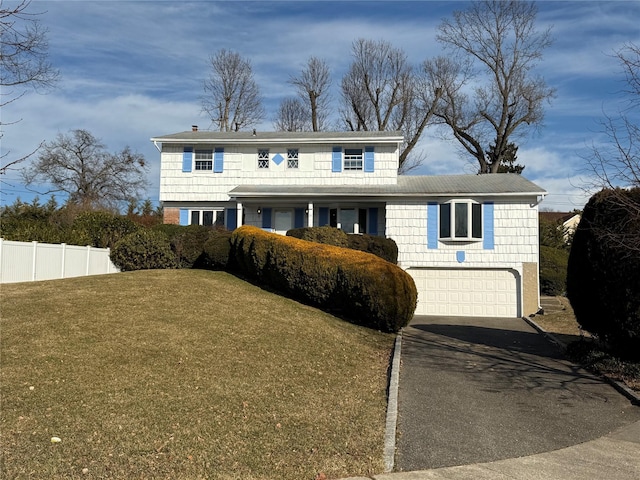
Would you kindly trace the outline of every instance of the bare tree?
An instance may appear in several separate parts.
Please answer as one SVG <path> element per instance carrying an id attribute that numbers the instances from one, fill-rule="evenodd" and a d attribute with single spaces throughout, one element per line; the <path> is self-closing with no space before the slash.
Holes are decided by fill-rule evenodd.
<path id="1" fill-rule="evenodd" d="M 299 131 L 309 131 L 309 114 L 308 110 L 299 98 L 285 98 L 282 102 L 279 108 L 276 119 L 275 119 L 273 124 L 275 130 L 280 131 L 294 132 Z"/>
<path id="2" fill-rule="evenodd" d="M 7 6 L 5 2 L 0 0 L 0 108 L 18 100 L 30 90 L 44 90 L 54 85 L 58 78 L 58 72 L 48 61 L 48 51 L 47 30 L 40 25 L 39 18 L 40 13 L 31 13 L 27 12 L 32 0 L 24 0 Z M 6 152 L 1 155 L 0 160 L 5 164 L 0 166 L 0 174 L 4 174 L 9 169 L 33 155 L 42 144 L 40 144 L 34 151 L 19 158 L 8 159 L 10 152 Z M 7 122 L 3 118 L 0 122 L 0 139 L 4 134 L 4 126 L 18 123 L 20 119 L 11 120 Z"/>
<path id="3" fill-rule="evenodd" d="M 434 104 L 441 94 L 434 90 L 425 90 L 421 88 L 422 78 L 417 77 L 403 50 L 393 47 L 389 42 L 360 39 L 355 41 L 352 47 L 353 61 L 341 84 L 342 96 L 342 116 L 347 129 L 354 131 L 402 131 L 405 141 L 400 156 L 400 171 L 406 172 L 410 166 L 415 166 L 416 162 L 407 162 L 409 156 L 432 117 Z"/>
<path id="4" fill-rule="evenodd" d="M 204 95 L 202 99 L 203 110 L 209 115 L 214 125 L 221 131 L 235 131 L 255 125 L 263 119 L 265 114 L 259 90 L 254 78 L 250 61 L 242 58 L 238 53 L 223 49 L 210 57 L 211 72 L 208 78 L 204 83 Z"/>
<path id="5" fill-rule="evenodd" d="M 101 142 L 86 130 L 73 130 L 68 135 L 59 134 L 54 141 L 45 143 L 38 159 L 22 171 L 24 181 L 27 185 L 38 184 L 46 184 L 52 186 L 47 191 L 38 193 L 45 194 L 60 192 L 68 194 L 70 203 L 89 208 L 101 207 L 117 210 L 124 203 L 139 199 L 146 184 L 146 176 L 147 162 L 141 154 L 133 153 L 128 146 L 118 153 L 109 153 Z"/>
<path id="6" fill-rule="evenodd" d="M 436 39 L 443 44 L 448 55 L 424 62 L 423 69 L 426 76 L 431 81 L 430 90 L 440 89 L 443 94 L 434 113 L 439 120 L 448 126 L 454 137 L 477 162 L 479 173 L 497 173 L 514 139 L 524 137 L 529 129 L 541 126 L 544 115 L 543 104 L 554 96 L 554 92 L 541 77 L 536 76 L 533 71 L 543 52 L 552 42 L 549 29 L 538 31 L 535 27 L 537 9 L 533 2 L 488 0 L 472 3 L 466 10 L 454 12 L 452 20 L 443 20 Z"/>
<path id="7" fill-rule="evenodd" d="M 329 101 L 328 92 L 331 82 L 330 69 L 325 61 L 312 56 L 309 59 L 307 64 L 298 77 L 291 77 L 290 83 L 297 88 L 298 94 L 302 101 L 308 104 L 311 120 L 311 125 L 312 131 L 320 131 L 324 130 L 326 121 L 329 113 Z"/>
<path id="8" fill-rule="evenodd" d="M 626 82 L 626 87 L 621 93 L 625 95 L 627 105 L 615 115 L 604 114 L 604 119 L 600 122 L 601 130 L 608 142 L 599 146 L 593 145 L 585 158 L 590 179 L 586 184 L 585 189 L 591 191 L 595 189 L 610 189 L 609 201 L 626 213 L 626 221 L 628 225 L 640 225 L 640 205 L 637 194 L 633 195 L 626 191 L 630 188 L 640 189 L 640 46 L 630 43 L 614 53 L 622 67 Z M 612 229 L 597 232 L 603 240 L 622 248 L 635 255 L 640 251 L 640 230 L 627 230 L 636 232 L 632 235 L 622 235 Z"/>

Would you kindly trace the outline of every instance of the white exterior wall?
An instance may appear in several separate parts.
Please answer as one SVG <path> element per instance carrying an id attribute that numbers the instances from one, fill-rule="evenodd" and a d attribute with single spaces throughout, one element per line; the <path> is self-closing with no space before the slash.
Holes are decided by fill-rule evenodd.
<path id="1" fill-rule="evenodd" d="M 373 145 L 375 149 L 375 166 L 373 172 L 351 171 L 332 172 L 332 147 L 340 144 L 322 145 L 263 145 L 224 146 L 224 168 L 222 174 L 209 171 L 182 172 L 183 146 L 192 146 L 186 143 L 178 145 L 172 144 L 163 145 L 161 157 L 160 201 L 192 202 L 197 201 L 216 202 L 229 200 L 227 192 L 240 185 L 311 185 L 315 186 L 358 185 L 376 185 L 393 184 L 397 183 L 398 151 L 395 145 L 377 145 L 373 142 L 365 144 L 343 144 L 342 148 L 364 148 Z M 269 148 L 271 161 L 268 169 L 258 169 L 257 148 Z M 299 148 L 299 169 L 287 168 L 287 148 Z M 194 149 L 212 149 L 219 145 L 208 145 L 198 144 Z M 285 159 L 277 166 L 272 159 L 278 153 Z"/>
<path id="2" fill-rule="evenodd" d="M 427 249 L 427 201 L 396 201 L 387 203 L 386 214 L 386 235 L 396 241 L 399 251 L 398 264 L 404 268 L 420 268 L 424 267 L 439 268 L 445 267 L 468 268 L 512 268 L 522 273 L 521 269 L 524 262 L 538 263 L 538 206 L 531 206 L 531 201 L 511 199 L 507 202 L 491 199 L 494 203 L 494 249 L 483 249 L 483 241 L 473 242 L 446 242 L 438 241 L 438 249 Z M 455 256 L 458 251 L 465 251 L 465 261 L 460 264 Z"/>

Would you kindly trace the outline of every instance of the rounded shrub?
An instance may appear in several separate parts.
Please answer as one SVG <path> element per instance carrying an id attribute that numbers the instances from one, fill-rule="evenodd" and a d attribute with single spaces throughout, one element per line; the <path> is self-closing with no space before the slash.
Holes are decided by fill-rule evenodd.
<path id="1" fill-rule="evenodd" d="M 214 229 L 211 233 L 207 241 L 204 243 L 202 255 L 196 263 L 196 267 L 213 270 L 222 270 L 226 269 L 229 262 L 229 258 L 231 247 L 231 232 L 223 229 Z"/>
<path id="2" fill-rule="evenodd" d="M 568 262 L 567 293 L 579 324 L 588 331 L 597 335 L 617 355 L 640 359 L 640 247 L 640 188 L 625 190 L 604 190 L 591 197 L 584 210 L 581 221 L 575 233 Z"/>
<path id="3" fill-rule="evenodd" d="M 161 233 L 146 229 L 141 229 L 128 235 L 119 241 L 111 250 L 110 258 L 115 265 L 123 271 L 129 271 L 151 269 L 163 269 L 176 268 L 176 264 L 175 257 L 165 236 Z"/>
<path id="4" fill-rule="evenodd" d="M 79 245 L 89 245 L 99 248 L 112 248 L 119 240 L 132 233 L 138 231 L 141 227 L 125 217 L 113 213 L 102 211 L 96 211 L 82 213 L 77 216 L 72 224 L 70 236 L 68 243 Z"/>
<path id="5" fill-rule="evenodd" d="M 366 234 L 347 234 L 341 230 L 334 227 L 326 226 L 320 227 L 307 227 L 294 229 L 287 231 L 287 236 L 291 236 L 298 239 L 330 245 L 358 250 L 371 253 L 392 263 L 397 264 L 398 251 L 397 244 L 392 239 Z"/>
<path id="6" fill-rule="evenodd" d="M 230 262 L 243 274 L 259 283 L 336 314 L 352 322 L 387 332 L 394 332 L 408 324 L 415 310 L 417 299 L 417 290 L 412 277 L 396 265 L 364 252 L 272 234 L 255 227 L 244 226 L 232 232 Z"/>
<path id="7" fill-rule="evenodd" d="M 170 242 L 171 248 L 175 253 L 178 263 L 181 268 L 193 268 L 196 264 L 203 253 L 205 243 L 209 238 L 213 229 L 209 227 L 198 225 L 183 226 L 173 237 Z"/>
<path id="8" fill-rule="evenodd" d="M 341 247 L 348 247 L 349 243 L 348 235 L 343 231 L 337 228 L 328 226 L 324 226 L 320 227 L 306 227 L 289 230 L 286 235 L 303 240 Z"/>

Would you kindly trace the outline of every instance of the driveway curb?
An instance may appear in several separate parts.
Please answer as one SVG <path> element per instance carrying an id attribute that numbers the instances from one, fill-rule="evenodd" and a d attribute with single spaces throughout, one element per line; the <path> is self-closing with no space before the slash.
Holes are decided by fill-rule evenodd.
<path id="1" fill-rule="evenodd" d="M 386 420 L 384 444 L 384 461 L 385 473 L 392 472 L 394 468 L 396 443 L 396 433 L 398 410 L 398 398 L 399 376 L 403 329 L 401 329 L 395 340 L 393 357 L 391 365 L 391 369 L 388 392 L 388 402 Z"/>
<path id="2" fill-rule="evenodd" d="M 635 392 L 622 382 L 610 378 L 604 375 L 593 372 L 606 381 L 620 393 L 625 396 L 635 405 L 640 405 L 640 394 Z M 542 334 L 553 343 L 560 347 L 563 351 L 567 349 L 567 344 L 559 339 L 552 333 L 546 331 L 530 317 L 525 316 L 523 318 L 526 322 L 540 333 Z"/>

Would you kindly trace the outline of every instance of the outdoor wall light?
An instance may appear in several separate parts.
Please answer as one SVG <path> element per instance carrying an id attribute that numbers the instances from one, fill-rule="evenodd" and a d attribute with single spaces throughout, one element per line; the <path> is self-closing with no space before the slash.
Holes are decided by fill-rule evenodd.
<path id="1" fill-rule="evenodd" d="M 259 216 L 262 212 L 261 208 L 259 206 L 257 209 L 257 213 Z"/>

